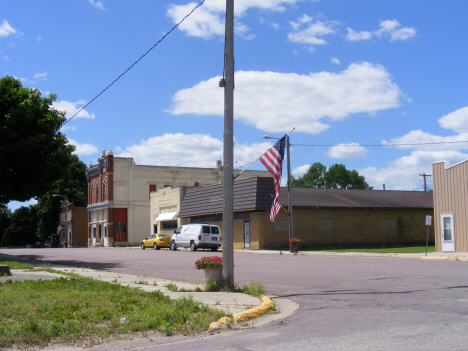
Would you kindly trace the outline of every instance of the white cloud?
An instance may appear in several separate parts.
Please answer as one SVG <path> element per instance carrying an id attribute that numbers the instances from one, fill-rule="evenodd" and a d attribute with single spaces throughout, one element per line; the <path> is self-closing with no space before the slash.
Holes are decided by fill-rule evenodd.
<path id="1" fill-rule="evenodd" d="M 174 134 L 165 134 L 161 136 L 152 137 L 146 140 L 141 140 L 139 144 L 126 147 L 124 151 L 116 149 L 118 153 L 117 157 L 133 157 L 137 164 L 169 166 L 200 167 L 213 168 L 223 153 L 223 142 L 208 135 L 200 134 L 187 134 L 178 133 Z M 271 146 L 271 143 L 264 142 L 250 145 L 246 144 L 235 144 L 234 151 L 235 168 L 241 169 L 254 160 Z"/>
<path id="2" fill-rule="evenodd" d="M 341 144 L 333 146 L 325 153 L 331 158 L 340 159 L 358 158 L 359 159 L 365 158 L 369 150 L 368 150 L 356 143 L 350 143 L 348 144 Z"/>
<path id="3" fill-rule="evenodd" d="M 386 35 L 390 35 L 391 41 L 399 40 L 403 41 L 413 37 L 416 35 L 416 29 L 411 27 L 401 28 L 401 24 L 396 20 L 386 20 L 380 22 L 380 29 L 374 32 L 377 37 L 381 37 Z"/>
<path id="4" fill-rule="evenodd" d="M 457 151 L 413 151 L 411 155 L 402 157 L 391 162 L 387 168 L 378 169 L 374 167 L 369 167 L 358 169 L 359 174 L 364 176 L 369 185 L 374 186 L 374 189 L 382 189 L 382 184 L 386 184 L 386 189 L 401 190 L 423 190 L 423 179 L 419 174 L 425 173 L 432 174 L 432 162 L 448 160 L 452 164 L 462 161 L 468 158 L 468 154 L 464 154 Z M 428 182 L 432 181 L 429 178 Z"/>
<path id="5" fill-rule="evenodd" d="M 368 40 L 372 38 L 373 36 L 373 34 L 371 32 L 365 31 L 356 32 L 350 28 L 348 26 L 347 30 L 348 34 L 347 32 L 346 39 L 349 41 L 353 41 Z"/>
<path id="6" fill-rule="evenodd" d="M 2 23 L 0 26 L 0 37 L 6 37 L 17 32 L 17 30 L 10 26 L 10 24 L 5 20 L 4 19 Z"/>
<path id="7" fill-rule="evenodd" d="M 424 132 L 420 130 L 414 130 L 400 137 L 392 138 L 390 141 L 382 140 L 383 145 L 400 144 L 395 146 L 396 148 L 401 149 L 430 150 L 435 150 L 439 151 L 444 150 L 461 150 L 468 149 L 468 144 L 461 141 L 468 141 L 468 133 L 462 133 L 455 135 L 443 137 Z M 420 145 L 413 145 L 418 144 Z"/>
<path id="8" fill-rule="evenodd" d="M 288 39 L 292 42 L 300 44 L 311 45 L 323 45 L 328 43 L 321 37 L 331 34 L 335 34 L 335 28 L 339 22 L 333 21 L 326 21 L 316 20 L 306 15 L 304 15 L 299 18 L 297 22 L 289 22 L 294 32 L 288 34 Z M 306 28 L 302 29 L 305 25 Z"/>
<path id="9" fill-rule="evenodd" d="M 332 57 L 331 58 L 331 63 L 333 64 L 340 65 L 341 63 L 339 59 Z"/>
<path id="10" fill-rule="evenodd" d="M 105 8 L 102 2 L 100 1 L 93 0 L 89 0 L 90 4 L 95 7 L 101 10 L 105 10 Z"/>
<path id="11" fill-rule="evenodd" d="M 347 27 L 347 32 L 346 39 L 349 41 L 353 41 L 368 40 L 373 38 L 374 36 L 380 38 L 388 36 L 390 37 L 390 41 L 398 41 L 396 40 L 404 41 L 415 36 L 417 32 L 415 28 L 411 27 L 407 27 L 401 28 L 401 24 L 396 20 L 385 20 L 380 22 L 379 29 L 373 32 L 365 31 L 356 32 L 351 28 Z"/>
<path id="12" fill-rule="evenodd" d="M 304 165 L 293 169 L 291 172 L 292 174 L 300 176 L 304 175 L 308 170 L 310 166 L 311 165 Z"/>
<path id="13" fill-rule="evenodd" d="M 45 72 L 43 73 L 38 73 L 34 75 L 33 79 L 39 79 L 45 81 L 47 80 L 47 73 Z"/>
<path id="14" fill-rule="evenodd" d="M 62 101 L 54 102 L 52 105 L 54 108 L 60 111 L 64 111 L 66 113 L 66 117 L 67 119 L 72 117 L 76 113 L 80 110 L 80 105 L 85 105 L 86 103 L 85 101 L 81 100 L 75 102 L 71 102 L 63 100 Z M 94 119 L 96 114 L 92 113 L 91 115 L 85 110 L 80 111 L 75 117 L 76 118 L 83 118 Z"/>
<path id="15" fill-rule="evenodd" d="M 215 36 L 224 36 L 225 31 L 224 22 L 226 4 L 226 0 L 211 0 L 207 1 L 187 18 L 182 23 L 178 28 L 189 36 L 194 36 L 209 39 Z M 238 32 L 239 29 L 244 30 L 249 29 L 238 20 L 250 9 L 255 9 L 268 10 L 278 12 L 284 12 L 287 5 L 293 5 L 304 0 L 236 0 L 235 7 L 235 14 L 236 32 L 244 36 L 248 39 L 253 38 L 245 32 Z M 185 5 L 170 5 L 166 15 L 172 19 L 174 23 L 178 23 L 199 4 L 195 2 L 191 2 Z"/>
<path id="16" fill-rule="evenodd" d="M 438 121 L 442 128 L 449 129 L 455 132 L 460 133 L 468 133 L 468 107 L 464 107 L 448 114 L 442 117 Z"/>
<path id="17" fill-rule="evenodd" d="M 76 149 L 73 153 L 79 156 L 81 156 L 93 154 L 97 153 L 98 151 L 97 147 L 89 143 L 81 144 L 76 141 L 72 139 L 68 139 L 69 143 L 69 144 L 74 145 Z"/>
<path id="18" fill-rule="evenodd" d="M 379 111 L 399 107 L 401 93 L 397 85 L 392 82 L 389 74 L 384 67 L 364 62 L 359 64 L 352 64 L 346 69 L 338 73 L 324 72 L 301 75 L 293 73 L 260 72 L 256 71 L 240 71 L 236 73 L 235 108 L 235 117 L 261 130 L 274 133 L 287 131 L 296 126 L 302 133 L 319 134 L 331 127 L 326 121 L 343 120 L 356 113 L 365 113 L 374 114 Z M 218 85 L 220 77 L 215 77 L 189 88 L 178 91 L 173 97 L 169 112 L 174 115 L 189 114 L 223 116 L 223 91 Z"/>
<path id="19" fill-rule="evenodd" d="M 39 36 L 39 37 L 36 38 L 37 43 L 38 42 L 42 42 L 43 40 L 43 38 Z"/>

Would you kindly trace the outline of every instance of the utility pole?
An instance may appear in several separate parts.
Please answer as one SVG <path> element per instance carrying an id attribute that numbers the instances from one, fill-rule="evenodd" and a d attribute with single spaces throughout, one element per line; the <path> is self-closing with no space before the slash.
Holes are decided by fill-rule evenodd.
<path id="1" fill-rule="evenodd" d="M 223 214 L 223 266 L 222 270 L 223 280 L 223 287 L 234 287 L 233 233 L 233 163 L 234 159 L 233 152 L 233 131 L 234 65 L 234 0 L 226 0 L 225 42 L 224 62 L 225 70 L 225 81 L 223 78 L 224 92 L 224 134 L 223 138 L 224 142 L 223 187 L 223 199 L 224 203 Z"/>
<path id="2" fill-rule="evenodd" d="M 431 175 L 427 175 L 425 173 L 421 174 L 418 175 L 424 177 L 424 192 L 426 192 L 427 191 L 426 180 L 427 177 L 431 177 Z"/>
<path id="3" fill-rule="evenodd" d="M 288 208 L 289 230 L 289 240 L 290 240 L 294 237 L 293 232 L 293 209 L 292 205 L 291 186 L 291 178 L 290 157 L 290 145 L 289 134 L 286 138 L 287 156 L 287 173 L 288 181 L 287 179 L 288 193 Z M 290 252 L 293 252 L 292 245 L 293 244 L 289 243 Z"/>

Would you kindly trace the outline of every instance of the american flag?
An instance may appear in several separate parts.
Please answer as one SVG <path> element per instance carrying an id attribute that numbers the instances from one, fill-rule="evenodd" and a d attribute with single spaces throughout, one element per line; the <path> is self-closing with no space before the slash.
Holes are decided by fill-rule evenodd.
<path id="1" fill-rule="evenodd" d="M 60 233 L 62 229 L 63 228 L 59 225 L 58 224 L 57 230 L 57 234 L 61 234 Z"/>
<path id="2" fill-rule="evenodd" d="M 260 160 L 265 166 L 268 170 L 273 176 L 274 180 L 275 196 L 273 200 L 270 217 L 270 221 L 274 222 L 275 218 L 281 209 L 281 205 L 278 201 L 282 171 L 282 162 L 284 157 L 285 141 L 286 136 L 284 136 L 261 156 Z"/>

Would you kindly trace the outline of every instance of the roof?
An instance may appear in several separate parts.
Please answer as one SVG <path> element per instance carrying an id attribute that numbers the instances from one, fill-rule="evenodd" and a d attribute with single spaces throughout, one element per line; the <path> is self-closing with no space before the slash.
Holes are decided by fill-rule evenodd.
<path id="1" fill-rule="evenodd" d="M 274 181 L 272 177 L 253 177 L 234 181 L 233 190 L 233 207 L 235 212 L 262 210 L 271 207 L 272 198 L 271 195 L 274 191 Z M 223 212 L 223 183 L 218 184 L 188 189 L 179 212 L 179 217 L 196 216 Z"/>
<path id="2" fill-rule="evenodd" d="M 433 192 L 410 191 L 341 189 L 330 188 L 326 190 L 318 188 L 291 188 L 293 208 L 344 208 L 367 209 L 433 209 Z M 253 177 L 234 181 L 234 212 L 264 210 L 271 208 L 274 191 L 274 185 L 273 178 L 259 177 Z M 210 214 L 223 213 L 223 184 L 202 187 L 189 189 L 181 205 L 179 217 L 197 216 Z M 284 207 L 288 207 L 288 194 L 287 187 L 281 187 L 279 201 Z"/>
<path id="3" fill-rule="evenodd" d="M 433 192 L 409 191 L 381 190 L 336 189 L 332 188 L 327 190 L 316 188 L 291 188 L 293 207 L 314 208 L 361 208 L 384 209 L 433 209 Z M 288 195 L 287 188 L 281 188 L 279 202 L 285 207 L 287 207 L 288 201 Z"/>

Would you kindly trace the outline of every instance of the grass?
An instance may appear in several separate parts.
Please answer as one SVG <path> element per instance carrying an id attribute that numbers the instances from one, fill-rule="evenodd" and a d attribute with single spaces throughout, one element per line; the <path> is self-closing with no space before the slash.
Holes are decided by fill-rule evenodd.
<path id="1" fill-rule="evenodd" d="M 0 261 L 0 265 L 7 265 L 11 268 L 9 269 L 34 269 L 34 267 L 32 265 L 24 263 L 13 261 Z"/>
<path id="2" fill-rule="evenodd" d="M 400 247 L 378 248 L 355 248 L 333 249 L 315 249 L 312 251 L 340 252 L 352 252 L 375 253 L 426 253 L 426 245 L 422 246 L 416 246 Z M 428 246 L 427 252 L 435 252 L 435 246 Z M 306 251 L 305 249 L 300 251 Z"/>
<path id="3" fill-rule="evenodd" d="M 210 323 L 222 317 L 224 312 L 206 306 L 186 297 L 173 300 L 159 292 L 145 292 L 138 289 L 78 276 L 72 275 L 48 281 L 28 281 L 14 282 L 10 280 L 0 284 L 0 349 L 14 347 L 43 347 L 49 344 L 61 344 L 91 346 L 112 338 L 116 338 L 141 332 L 157 331 L 165 335 L 182 334 L 187 335 L 201 332 L 207 329 Z"/>

